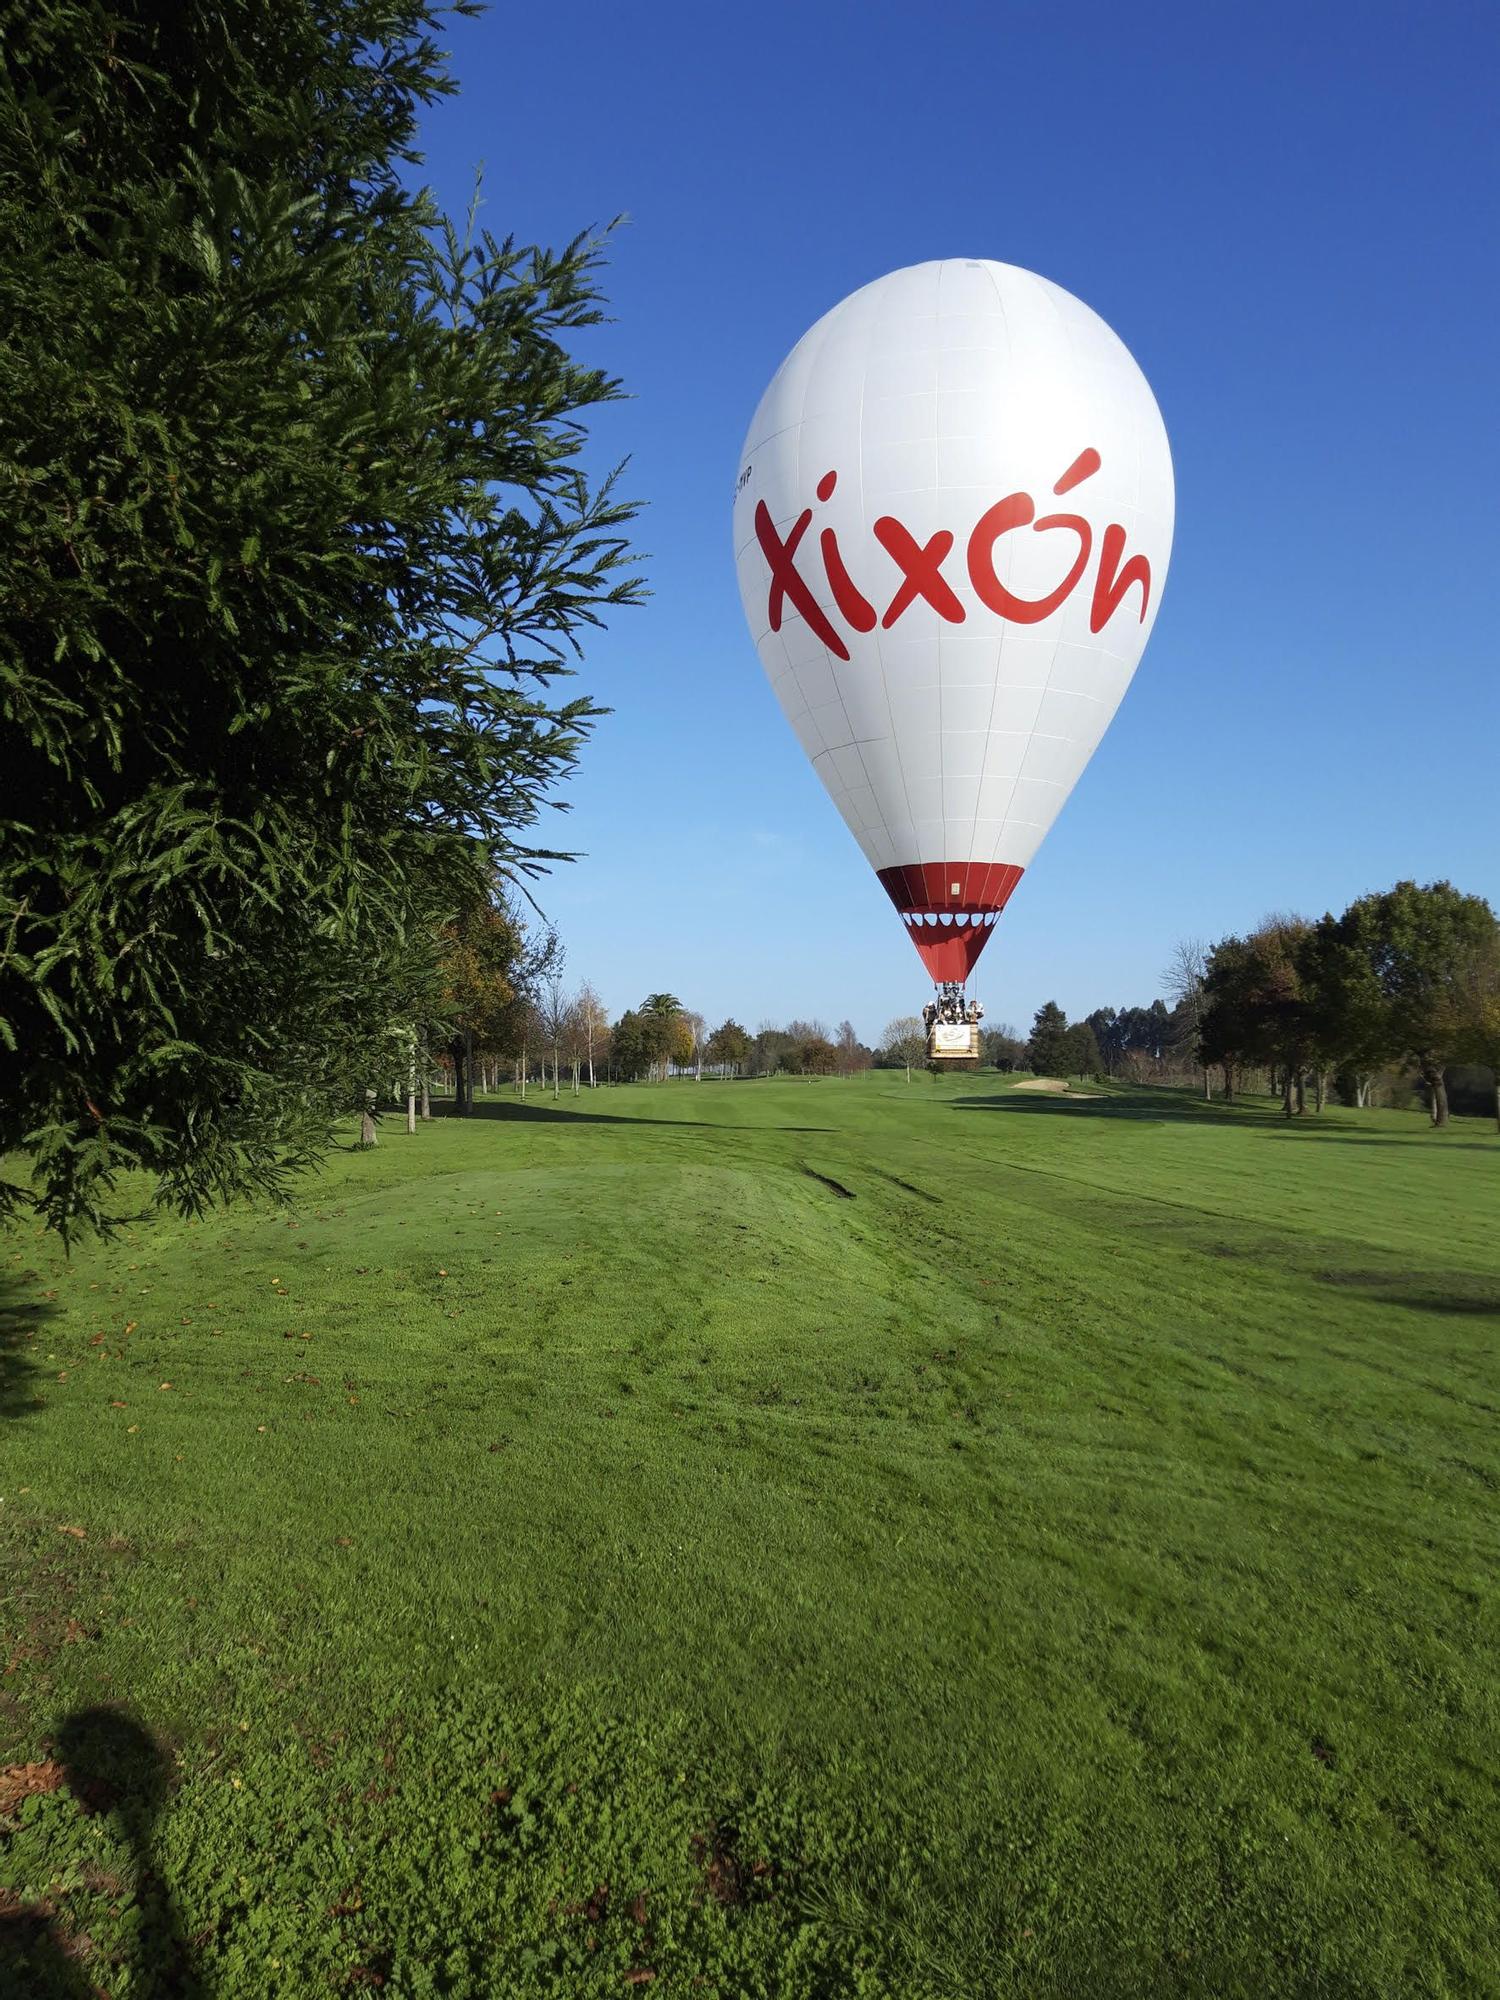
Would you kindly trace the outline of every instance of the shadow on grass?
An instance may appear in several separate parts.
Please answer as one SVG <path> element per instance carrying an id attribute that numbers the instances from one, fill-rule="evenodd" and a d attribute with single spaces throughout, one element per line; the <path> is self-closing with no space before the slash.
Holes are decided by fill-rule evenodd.
<path id="1" fill-rule="evenodd" d="M 748 1125 L 614 1114 L 601 1111 L 566 1110 L 518 1100 L 514 1102 L 481 1101 L 476 1103 L 468 1115 L 471 1119 L 505 1122 L 545 1123 L 558 1125 L 603 1124 L 618 1126 L 648 1126 L 710 1136 L 716 1132 L 750 1130 L 763 1132 L 826 1133 L 836 1128 L 766 1124 Z M 441 1120 L 457 1116 L 451 1102 L 433 1104 L 433 1116 Z"/>
<path id="2" fill-rule="evenodd" d="M 1433 1131 L 1425 1121 L 1408 1135 L 1393 1136 L 1305 1126 L 1272 1133 L 1273 1137 L 1298 1140 L 1310 1139 L 1325 1144 L 1341 1144 L 1359 1147 L 1394 1147 L 1403 1148 L 1422 1143 Z M 1500 1140 L 1458 1139 L 1444 1133 L 1434 1135 L 1433 1144 L 1443 1150 L 1500 1151 Z"/>
<path id="3" fill-rule="evenodd" d="M 1433 1272 L 1387 1273 L 1363 1271 L 1317 1273 L 1320 1284 L 1351 1290 L 1370 1302 L 1409 1311 L 1455 1317 L 1500 1318 L 1500 1294 L 1491 1278 L 1475 1273 L 1457 1272 L 1449 1274 Z"/>
<path id="4" fill-rule="evenodd" d="M 194 1969 L 173 1896 L 155 1868 L 152 1827 L 169 1790 L 169 1759 L 148 1730 L 125 1710 L 100 1707 L 69 1713 L 53 1736 L 53 1759 L 37 1768 L 47 1775 L 39 1790 L 67 1790 L 83 1814 L 111 1818 L 129 1857 L 137 1929 L 133 1963 L 108 1969 L 127 1971 L 130 1993 L 181 2000 L 207 2000 Z M 94 1982 L 83 1968 L 91 1943 L 59 1922 L 49 1901 L 26 1905 L 0 1891 L 0 1991 L 34 2000 L 95 2000 L 109 1989 Z"/>
<path id="5" fill-rule="evenodd" d="M 40 1296 L 41 1280 L 28 1277 L 0 1278 L 0 1419 L 33 1416 L 43 1405 L 39 1393 L 42 1371 L 34 1357 L 40 1343 L 32 1338 L 45 1320 L 57 1313 L 58 1307 Z"/>
<path id="6" fill-rule="evenodd" d="M 1162 1087 L 1140 1086 L 1125 1092 L 1105 1092 L 1085 1097 L 1068 1097 L 1048 1092 L 1014 1089 L 989 1096 L 952 1099 L 955 1109 L 1041 1115 L 1115 1119 L 1140 1122 L 1193 1121 L 1278 1128 L 1284 1121 L 1279 1107 L 1208 1101 Z"/>
<path id="7" fill-rule="evenodd" d="M 1323 1124 L 1321 1115 L 1312 1110 L 1288 1120 L 1278 1104 L 1208 1101 L 1163 1087 L 1139 1086 L 1126 1093 L 1071 1098 L 1045 1092 L 1011 1091 L 987 1097 L 964 1097 L 953 1100 L 954 1108 L 1026 1114 L 1120 1119 L 1141 1122 L 1205 1122 L 1253 1128 L 1268 1136 L 1295 1142 L 1374 1147 L 1411 1147 L 1432 1135 L 1432 1127 L 1413 1112 L 1413 1129 L 1404 1135 L 1354 1131 L 1341 1123 Z M 1500 1151 L 1500 1140 L 1457 1138 L 1445 1132 L 1434 1135 L 1434 1143 L 1446 1150 Z"/>

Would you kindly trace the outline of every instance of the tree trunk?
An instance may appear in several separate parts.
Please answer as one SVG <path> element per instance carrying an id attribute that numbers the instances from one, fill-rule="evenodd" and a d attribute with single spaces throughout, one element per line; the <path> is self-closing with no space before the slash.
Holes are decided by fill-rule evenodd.
<path id="1" fill-rule="evenodd" d="M 374 1148 L 378 1142 L 377 1131 L 374 1113 L 376 1098 L 376 1091 L 366 1089 L 361 1119 L 360 1144 L 361 1148 Z"/>
<path id="2" fill-rule="evenodd" d="M 429 1078 L 426 1063 L 426 1053 L 424 1048 L 420 1079 L 420 1117 L 424 1120 L 430 1120 L 432 1115 L 431 1108 Z"/>
<path id="3" fill-rule="evenodd" d="M 1495 1089 L 1495 1114 L 1497 1131 L 1500 1131 L 1500 1067 L 1497 1067 Z"/>
<path id="4" fill-rule="evenodd" d="M 1233 1065 L 1231 1060 L 1226 1059 L 1221 1065 L 1224 1079 L 1224 1096 L 1226 1103 L 1232 1103 L 1234 1099 L 1234 1086 Z"/>
<path id="5" fill-rule="evenodd" d="M 1321 1114 L 1325 1108 L 1326 1098 L 1326 1071 L 1320 1067 L 1314 1071 L 1315 1095 L 1315 1111 Z"/>
<path id="6" fill-rule="evenodd" d="M 1283 1116 L 1290 1120 L 1294 1114 L 1294 1099 L 1295 1095 L 1293 1074 L 1289 1065 L 1284 1072 L 1283 1091 Z"/>
<path id="7" fill-rule="evenodd" d="M 1203 1073 L 1204 1095 L 1205 1101 L 1212 1101 L 1212 1086 L 1211 1069 L 1204 1064 Z"/>
<path id="8" fill-rule="evenodd" d="M 1306 1096 L 1305 1092 L 1306 1072 L 1299 1066 L 1296 1072 L 1295 1085 L 1297 1114 L 1301 1116 L 1306 1114 Z"/>

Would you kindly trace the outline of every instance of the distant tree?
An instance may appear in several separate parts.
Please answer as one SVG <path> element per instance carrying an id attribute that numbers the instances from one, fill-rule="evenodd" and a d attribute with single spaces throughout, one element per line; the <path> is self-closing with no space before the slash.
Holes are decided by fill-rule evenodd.
<path id="1" fill-rule="evenodd" d="M 665 1080 L 674 1057 L 674 1050 L 680 1046 L 679 1024 L 684 1011 L 682 1002 L 673 994 L 663 991 L 649 994 L 639 1010 L 650 1056 L 649 1074 Z"/>
<path id="2" fill-rule="evenodd" d="M 1198 1042 L 1199 1061 L 1220 1065 L 1224 1072 L 1226 1097 L 1232 1097 L 1235 1069 L 1246 1065 L 1265 1065 L 1280 1075 L 1286 1116 L 1304 1108 L 1303 1085 L 1305 1066 L 1319 1054 L 1318 1022 L 1304 978 L 1305 955 L 1311 927 L 1300 917 L 1272 915 L 1248 937 L 1222 939 L 1208 955 Z"/>
<path id="3" fill-rule="evenodd" d="M 539 991 L 537 1009 L 545 1044 L 551 1049 L 554 1095 L 560 1092 L 559 1068 L 562 1046 L 569 1034 L 573 1002 L 563 985 L 564 954 L 560 944 Z"/>
<path id="4" fill-rule="evenodd" d="M 825 1035 L 814 1035 L 803 1038 L 797 1045 L 798 1074 L 818 1076 L 834 1074 L 838 1067 L 838 1049 Z"/>
<path id="5" fill-rule="evenodd" d="M 1206 967 L 1198 1049 L 1201 1063 L 1221 1068 L 1226 1100 L 1233 1101 L 1237 1073 L 1249 1062 L 1260 1060 L 1256 1049 L 1257 1021 L 1255 1002 L 1256 958 L 1247 941 L 1235 935 L 1220 940 L 1211 950 Z"/>
<path id="6" fill-rule="evenodd" d="M 926 1030 L 920 1018 L 913 1016 L 895 1017 L 888 1023 L 881 1037 L 880 1052 L 888 1066 L 905 1068 L 909 1083 L 913 1066 L 918 1066 L 925 1060 L 927 1040 Z"/>
<path id="7" fill-rule="evenodd" d="M 651 1074 L 657 1059 L 656 1053 L 658 1025 L 636 1010 L 627 1010 L 614 1025 L 611 1031 L 611 1068 L 613 1074 L 626 1082 Z"/>
<path id="8" fill-rule="evenodd" d="M 774 1075 L 781 1071 L 795 1068 L 797 1043 L 787 1031 L 769 1022 L 762 1022 L 755 1036 L 752 1051 L 752 1062 L 756 1075 Z"/>
<path id="9" fill-rule="evenodd" d="M 1433 1125 L 1442 1126 L 1449 1119 L 1445 1071 L 1466 1046 L 1464 994 L 1493 947 L 1497 927 L 1495 913 L 1484 898 L 1462 893 L 1445 880 L 1422 886 L 1407 880 L 1384 892 L 1357 899 L 1338 922 L 1339 936 L 1364 956 L 1372 971 L 1384 1017 L 1386 1046 L 1414 1064 L 1426 1089 Z"/>
<path id="10" fill-rule="evenodd" d="M 541 992 L 561 949 L 554 931 L 529 932 L 511 904 L 499 896 L 474 901 L 441 928 L 438 988 L 433 1000 L 434 1021 L 424 1028 L 424 1039 L 441 1043 L 452 1069 L 455 1091 L 454 1111 L 467 1116 L 473 1105 L 476 1050 L 508 1051 L 523 1044 Z"/>
<path id="11" fill-rule="evenodd" d="M 668 1060 L 673 1068 L 682 1071 L 694 1066 L 698 1044 L 689 1015 L 680 1012 L 671 1022 L 667 1050 Z"/>
<path id="12" fill-rule="evenodd" d="M 815 1039 L 826 1041 L 830 1039 L 825 1024 L 819 1019 L 794 1018 L 787 1025 L 785 1032 L 797 1043 Z"/>
<path id="13" fill-rule="evenodd" d="M 1455 1048 L 1462 1059 L 1490 1071 L 1496 1126 L 1500 1131 L 1500 932 L 1478 946 L 1459 975 L 1453 1000 L 1456 1016 Z"/>
<path id="14" fill-rule="evenodd" d="M 705 1046 L 705 1058 L 713 1065 L 727 1069 L 731 1075 L 737 1075 L 751 1052 L 751 1040 L 745 1029 L 731 1017 L 712 1032 Z"/>
<path id="15" fill-rule="evenodd" d="M 846 1020 L 839 1024 L 835 1041 L 838 1058 L 837 1067 L 841 1075 L 850 1076 L 870 1066 L 871 1052 L 861 1044 L 852 1023 Z"/>
<path id="16" fill-rule="evenodd" d="M 982 1060 L 985 1066 L 1003 1072 L 1011 1072 L 1025 1067 L 1026 1043 L 1016 1033 L 1012 1025 L 1005 1023 L 981 1032 Z"/>
<path id="17" fill-rule="evenodd" d="M 689 1032 L 689 1059 L 697 1077 L 701 1082 L 707 1026 L 703 1015 L 687 1009 L 682 1016 Z"/>
<path id="18" fill-rule="evenodd" d="M 1345 1100 L 1364 1106 L 1376 1073 L 1396 1058 L 1387 1007 L 1370 957 L 1351 936 L 1341 920 L 1326 914 L 1303 938 L 1298 956 L 1303 999 L 1319 1061 L 1333 1070 Z"/>
<path id="19" fill-rule="evenodd" d="M 1061 1059 L 1066 1064 L 1066 1075 L 1084 1078 L 1103 1074 L 1103 1063 L 1094 1033 L 1086 1021 L 1079 1021 L 1067 1027 L 1061 1039 Z"/>
<path id="20" fill-rule="evenodd" d="M 1163 975 L 1163 985 L 1174 1004 L 1173 1043 L 1185 1049 L 1197 1060 L 1205 1003 L 1205 979 L 1208 961 L 1208 948 L 1201 938 L 1185 938 L 1175 944 Z M 1208 1063 L 1201 1063 L 1205 1100 L 1212 1097 L 1212 1069 Z"/>
<path id="21" fill-rule="evenodd" d="M 1065 1041 L 1068 1025 L 1065 1013 L 1055 1001 L 1049 1001 L 1036 1011 L 1027 1050 L 1028 1067 L 1040 1076 L 1063 1078 L 1069 1074 L 1068 1057 Z"/>
<path id="22" fill-rule="evenodd" d="M 590 1089 L 595 1086 L 595 1062 L 604 1060 L 608 1055 L 609 1026 L 607 1013 L 599 996 L 586 980 L 578 989 L 573 1001 L 573 1012 L 582 1041 Z"/>
<path id="23" fill-rule="evenodd" d="M 1120 1073 L 1125 1066 L 1127 1054 L 1123 1018 L 1114 1007 L 1100 1007 L 1086 1017 L 1087 1024 L 1095 1037 L 1106 1074 L 1113 1076 Z"/>
<path id="24" fill-rule="evenodd" d="M 1268 915 L 1248 940 L 1253 971 L 1251 990 L 1254 1054 L 1278 1073 L 1282 1081 L 1284 1115 L 1288 1117 L 1305 1111 L 1304 1079 L 1307 1067 L 1319 1053 L 1317 1035 L 1318 1019 L 1303 975 L 1311 927 L 1305 918 L 1285 913 Z"/>

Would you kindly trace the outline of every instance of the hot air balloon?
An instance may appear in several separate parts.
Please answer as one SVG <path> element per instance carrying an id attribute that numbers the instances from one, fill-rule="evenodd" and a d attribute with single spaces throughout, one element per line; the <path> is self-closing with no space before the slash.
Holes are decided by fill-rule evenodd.
<path id="1" fill-rule="evenodd" d="M 1056 284 L 1005 262 L 944 259 L 898 270 L 852 293 L 806 332 L 775 374 L 748 429 L 734 499 L 734 543 L 742 601 L 762 662 L 791 725 L 899 914 L 951 1015 L 1003 908 L 1102 736 L 1132 676 L 1157 613 L 1173 538 L 1174 490 L 1168 439 L 1152 392 L 1124 344 L 1094 312 Z"/>

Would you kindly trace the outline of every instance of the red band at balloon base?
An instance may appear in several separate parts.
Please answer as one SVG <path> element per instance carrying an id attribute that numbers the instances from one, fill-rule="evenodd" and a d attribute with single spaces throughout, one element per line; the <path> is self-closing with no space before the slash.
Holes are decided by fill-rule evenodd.
<path id="1" fill-rule="evenodd" d="M 935 983 L 964 983 L 968 978 L 1024 869 L 1009 863 L 909 863 L 877 871 L 878 877 L 904 921 L 912 941 Z"/>

